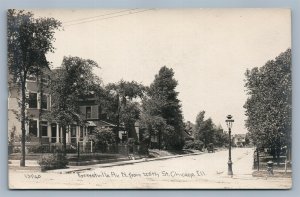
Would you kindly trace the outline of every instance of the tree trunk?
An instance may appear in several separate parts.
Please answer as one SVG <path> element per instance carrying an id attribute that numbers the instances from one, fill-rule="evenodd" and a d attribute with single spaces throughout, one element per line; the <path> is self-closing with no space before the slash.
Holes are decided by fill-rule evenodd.
<path id="1" fill-rule="evenodd" d="M 161 129 L 159 129 L 158 143 L 158 149 L 161 150 Z"/>
<path id="2" fill-rule="evenodd" d="M 118 100 L 118 104 L 117 115 L 117 125 L 116 140 L 116 144 L 118 148 L 119 141 L 119 137 L 120 123 L 120 104 L 119 93 L 117 96 Z M 128 139 L 128 134 L 127 136 L 127 141 Z"/>
<path id="3" fill-rule="evenodd" d="M 274 145 L 271 149 L 271 156 L 274 158 L 272 159 L 276 159 L 276 148 L 274 148 Z"/>
<path id="4" fill-rule="evenodd" d="M 259 148 L 257 147 L 256 151 L 257 149 L 257 156 L 256 154 L 257 160 L 257 171 L 261 170 L 260 169 L 260 165 L 259 167 L 260 163 L 259 160 Z"/>
<path id="5" fill-rule="evenodd" d="M 287 151 L 288 151 L 287 154 L 288 161 L 291 161 L 292 159 L 292 151 L 291 146 L 288 146 Z"/>
<path id="6" fill-rule="evenodd" d="M 40 80 L 38 76 L 37 78 L 40 92 L 40 98 L 39 103 L 40 101 L 40 108 L 38 117 L 40 121 L 41 120 L 42 112 L 43 112 L 42 108 L 42 104 L 43 90 L 43 84 L 41 80 L 41 78 Z M 38 129 L 39 135 L 39 139 L 41 146 L 42 144 L 42 137 L 41 128 L 41 124 L 38 125 L 39 131 Z"/>
<path id="7" fill-rule="evenodd" d="M 280 162 L 280 148 L 277 147 L 276 150 L 276 154 L 277 166 L 279 166 Z"/>
<path id="8" fill-rule="evenodd" d="M 147 149 L 152 149 L 151 136 L 152 138 L 151 132 L 149 132 L 149 139 L 147 140 L 149 140 L 147 144 L 145 145 L 147 145 Z"/>
<path id="9" fill-rule="evenodd" d="M 25 167 L 25 152 L 26 134 L 25 123 L 26 119 L 25 114 L 26 94 L 26 86 L 25 88 L 26 76 L 25 78 L 22 82 L 21 87 L 22 100 L 21 101 L 21 128 L 22 132 L 21 143 L 21 156 L 20 165 L 21 167 Z"/>
<path id="10" fill-rule="evenodd" d="M 63 134 L 62 138 L 63 137 L 62 141 L 63 145 L 62 150 L 64 155 L 66 156 L 66 126 L 62 126 L 62 136 Z"/>

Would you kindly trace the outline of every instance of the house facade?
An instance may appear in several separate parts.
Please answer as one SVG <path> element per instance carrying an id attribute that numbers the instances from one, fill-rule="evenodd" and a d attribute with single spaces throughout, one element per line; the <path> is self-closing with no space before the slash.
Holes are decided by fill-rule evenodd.
<path id="1" fill-rule="evenodd" d="M 233 138 L 232 141 L 234 146 L 239 147 L 244 147 L 246 144 L 246 134 L 235 134 L 234 136 L 233 134 Z"/>
<path id="2" fill-rule="evenodd" d="M 62 129 L 58 123 L 47 120 L 47 114 L 51 113 L 51 97 L 49 84 L 53 72 L 48 68 L 44 68 L 41 76 L 29 76 L 26 82 L 26 114 L 28 118 L 25 128 L 26 132 L 26 146 L 38 146 L 49 147 L 50 150 L 54 148 L 62 148 L 63 136 Z M 67 127 L 66 138 L 67 148 L 76 148 L 79 143 L 85 147 L 89 142 L 89 135 L 97 128 L 110 128 L 115 131 L 117 126 L 106 121 L 101 120 L 102 117 L 100 105 L 96 103 L 95 95 L 91 95 L 79 101 L 80 109 L 80 115 L 83 120 L 85 120 L 85 125 L 79 125 L 75 122 Z M 21 133 L 20 108 L 21 92 L 18 86 L 14 82 L 12 76 L 9 76 L 9 80 L 8 113 L 8 137 L 10 142 L 13 142 L 14 146 L 21 146 Z"/>
<path id="3" fill-rule="evenodd" d="M 41 76 L 36 76 L 30 75 L 26 81 L 26 108 L 25 112 L 28 119 L 25 126 L 26 134 L 26 146 L 35 146 L 42 145 L 49 146 L 50 150 L 53 147 L 62 147 L 62 130 L 59 124 L 47 120 L 47 114 L 51 112 L 51 97 L 49 85 L 51 79 L 52 71 L 48 68 L 43 68 Z M 12 76 L 9 76 L 9 85 L 8 108 L 8 124 L 9 140 L 14 142 L 15 147 L 16 146 L 20 145 L 22 130 L 21 132 L 20 109 L 21 91 L 17 85 L 13 81 Z M 66 140 L 68 144 L 76 144 L 86 136 L 86 128 L 75 125 L 69 125 Z"/>
<path id="4" fill-rule="evenodd" d="M 80 104 L 80 114 L 82 119 L 86 121 L 86 126 L 87 134 L 91 134 L 97 129 L 99 129 L 110 128 L 111 130 L 116 132 L 117 126 L 117 125 L 110 123 L 109 122 L 104 120 L 105 119 L 105 115 L 102 111 L 101 107 L 97 102 L 97 100 L 93 92 L 91 94 L 87 96 L 83 99 L 80 99 L 79 106 Z"/>
<path id="5" fill-rule="evenodd" d="M 51 96 L 49 92 L 49 86 L 51 71 L 48 67 L 43 69 L 43 73 L 39 77 L 31 75 L 27 78 L 26 85 L 26 110 L 25 112 L 28 118 L 25 128 L 26 130 L 27 141 L 33 144 L 45 143 L 49 143 L 53 141 L 51 133 L 53 125 L 45 119 L 42 118 L 43 114 L 49 113 L 51 109 Z M 13 77 L 9 75 L 8 77 L 9 81 L 8 94 L 9 92 L 8 101 L 8 122 L 9 140 L 19 141 L 17 140 L 20 139 L 21 133 L 20 108 L 21 92 L 19 88 L 13 81 Z"/>

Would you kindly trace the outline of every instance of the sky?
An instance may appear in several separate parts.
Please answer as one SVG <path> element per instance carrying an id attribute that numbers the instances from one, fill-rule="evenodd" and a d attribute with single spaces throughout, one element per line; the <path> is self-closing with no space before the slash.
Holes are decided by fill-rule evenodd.
<path id="1" fill-rule="evenodd" d="M 262 66 L 269 60 L 273 59 L 286 49 L 291 47 L 291 25 L 290 10 L 286 9 L 130 9 L 122 10 L 110 9 L 64 10 L 60 9 L 54 10 L 38 9 L 40 10 L 30 10 L 38 17 L 52 17 L 62 22 L 64 30 L 56 31 L 54 44 L 55 52 L 47 55 L 47 59 L 56 67 L 60 66 L 64 56 L 75 56 L 96 61 L 101 68 L 94 71 L 105 83 L 116 82 L 122 79 L 129 81 L 135 80 L 145 85 L 150 85 L 161 67 L 166 66 L 173 69 L 175 73 L 175 78 L 178 82 L 177 90 L 185 121 L 195 122 L 197 114 L 202 110 L 206 111 L 206 118 L 211 117 L 214 123 L 221 126 L 226 130 L 225 118 L 230 113 L 235 121 L 231 133 L 246 133 L 247 131 L 244 125 L 246 118 L 243 106 L 247 98 L 246 90 L 244 86 L 245 70 Z"/>

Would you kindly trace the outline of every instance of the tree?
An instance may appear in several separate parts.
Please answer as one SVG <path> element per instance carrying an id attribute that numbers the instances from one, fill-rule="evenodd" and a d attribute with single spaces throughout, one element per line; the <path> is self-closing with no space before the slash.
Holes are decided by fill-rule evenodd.
<path id="1" fill-rule="evenodd" d="M 124 123 L 125 130 L 128 131 L 128 137 L 137 139 L 139 137 L 135 135 L 135 129 L 134 125 L 137 120 L 139 119 L 140 115 L 140 104 L 137 102 L 127 102 L 127 104 L 121 108 L 120 113 L 120 122 Z"/>
<path id="2" fill-rule="evenodd" d="M 121 123 L 124 123 L 125 130 L 129 132 L 130 137 L 133 137 L 134 123 L 139 119 L 140 111 L 139 103 L 137 99 L 143 98 L 144 92 L 144 86 L 134 81 L 129 82 L 121 80 L 117 83 L 111 83 L 106 86 L 107 97 L 106 102 L 104 109 L 108 114 L 110 120 L 117 124 L 117 131 L 119 131 Z M 115 136 L 118 138 L 118 135 Z"/>
<path id="3" fill-rule="evenodd" d="M 80 57 L 64 57 L 61 68 L 54 70 L 54 75 L 52 78 L 51 85 L 52 105 L 51 116 L 47 118 L 53 121 L 58 123 L 62 129 L 63 139 L 63 152 L 66 153 L 66 137 L 67 127 L 75 122 L 79 125 L 84 125 L 84 119 L 81 115 L 79 103 L 81 98 L 82 100 L 93 93 L 93 91 L 99 87 L 100 79 L 92 73 L 92 68 L 98 67 L 97 63 L 92 60 L 79 58 Z"/>
<path id="4" fill-rule="evenodd" d="M 214 124 L 211 118 L 209 118 L 205 120 L 205 111 L 200 111 L 197 116 L 196 118 L 195 129 L 195 140 L 200 140 L 204 142 L 204 146 L 205 148 L 211 143 L 212 143 L 216 146 L 220 147 L 229 144 L 229 141 L 228 134 L 222 129 L 221 125 L 217 126 Z"/>
<path id="5" fill-rule="evenodd" d="M 201 111 L 197 116 L 196 121 L 196 134 L 195 136 L 197 140 L 200 140 L 204 142 L 204 147 L 206 147 L 211 143 L 215 143 L 215 126 L 213 123 L 211 118 L 209 118 L 206 120 L 204 120 L 205 111 Z"/>
<path id="6" fill-rule="evenodd" d="M 197 116 L 196 118 L 195 127 L 195 139 L 202 140 L 204 138 L 203 133 L 204 121 L 205 111 L 200 111 Z"/>
<path id="7" fill-rule="evenodd" d="M 178 92 L 174 91 L 178 83 L 174 78 L 174 73 L 173 69 L 168 68 L 165 66 L 160 69 L 153 82 L 150 86 L 148 90 L 148 97 L 143 103 L 143 109 L 147 122 L 142 123 L 152 129 L 147 131 L 150 137 L 153 133 L 153 128 L 158 130 L 158 134 L 159 148 L 163 145 L 167 149 L 182 149 L 184 142 L 183 135 L 182 133 L 184 128 L 183 119 L 180 102 L 177 97 L 178 97 Z"/>
<path id="8" fill-rule="evenodd" d="M 19 114 L 21 121 L 22 139 L 21 137 L 22 151 L 22 158 L 21 156 L 20 166 L 25 166 L 25 141 L 26 133 L 25 126 L 27 119 L 25 111 L 27 99 L 26 98 L 26 80 L 29 75 L 39 75 L 43 68 L 49 66 L 49 63 L 46 59 L 45 55 L 49 52 L 53 52 L 54 50 L 53 43 L 55 30 L 61 26 L 60 22 L 52 18 L 34 18 L 32 12 L 18 11 L 13 9 L 9 9 L 7 15 L 7 30 L 8 52 L 8 65 L 9 73 L 12 78 L 13 84 L 9 85 L 15 85 L 20 89 L 21 97 L 19 104 L 21 109 Z"/>
<path id="9" fill-rule="evenodd" d="M 247 132 L 245 136 L 245 145 L 250 145 L 251 141 L 249 140 L 251 140 L 249 134 L 251 133 Z"/>
<path id="10" fill-rule="evenodd" d="M 247 89 L 248 98 L 244 106 L 247 118 L 246 122 L 246 126 L 249 132 L 249 135 L 256 146 L 263 147 L 270 147 L 273 151 L 273 157 L 277 156 L 279 159 L 280 148 L 283 146 L 287 146 L 289 150 L 291 146 L 291 105 L 292 93 L 291 70 L 291 50 L 288 49 L 273 60 L 268 61 L 266 64 L 259 68 L 256 67 L 250 70 L 247 70 L 245 74 L 246 78 L 245 82 L 245 86 Z"/>
<path id="11" fill-rule="evenodd" d="M 211 118 L 209 118 L 203 123 L 205 123 L 203 129 L 204 133 L 203 131 L 204 137 L 204 142 L 205 146 L 206 146 L 211 143 L 215 143 L 215 126 Z"/>
<path id="12" fill-rule="evenodd" d="M 216 127 L 215 130 L 215 142 L 213 143 L 217 144 L 215 145 L 220 147 L 224 146 L 229 145 L 229 137 L 227 132 L 225 132 L 221 126 L 222 125 L 220 125 Z"/>
<path id="13" fill-rule="evenodd" d="M 162 101 L 155 98 L 150 98 L 149 96 L 145 96 L 142 102 L 142 109 L 140 117 L 140 126 L 145 129 L 145 132 L 143 133 L 143 137 L 148 148 L 152 148 L 151 145 L 150 140 L 151 142 L 152 137 L 158 137 L 158 148 L 161 149 L 161 144 L 162 139 L 161 138 L 162 132 L 167 125 L 166 121 L 161 115 L 161 107 L 163 102 Z"/>
<path id="14" fill-rule="evenodd" d="M 94 134 L 89 137 L 94 141 L 95 141 L 95 145 L 97 150 L 102 150 L 100 151 L 105 152 L 107 151 L 107 147 L 110 143 L 111 144 L 115 143 L 115 138 L 116 140 L 115 133 L 109 128 L 103 128 L 99 129 L 99 128 L 95 130 Z"/>

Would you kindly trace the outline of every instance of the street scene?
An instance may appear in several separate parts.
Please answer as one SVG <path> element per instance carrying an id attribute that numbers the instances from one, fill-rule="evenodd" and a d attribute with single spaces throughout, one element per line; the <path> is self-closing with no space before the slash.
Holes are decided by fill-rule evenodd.
<path id="1" fill-rule="evenodd" d="M 291 16 L 290 9 L 143 9 L 132 8 L 128 9 L 91 9 L 74 10 L 36 9 L 28 10 L 8 9 L 7 16 L 8 84 L 8 181 L 10 189 L 286 189 L 292 188 L 292 129 Z"/>

